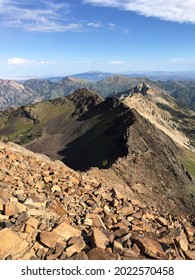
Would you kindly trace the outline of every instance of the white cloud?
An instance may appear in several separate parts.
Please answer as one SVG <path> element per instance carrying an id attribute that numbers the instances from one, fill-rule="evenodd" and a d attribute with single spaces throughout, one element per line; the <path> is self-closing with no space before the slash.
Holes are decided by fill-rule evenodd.
<path id="1" fill-rule="evenodd" d="M 42 60 L 43 61 L 39 61 L 27 59 L 15 57 L 14 58 L 10 58 L 7 60 L 7 64 L 10 65 L 32 65 L 30 64 L 39 65 L 46 65 L 55 64 L 55 62 Z"/>
<path id="2" fill-rule="evenodd" d="M 103 26 L 99 23 L 94 22 L 91 22 L 87 23 L 87 26 L 96 28 L 100 28 Z"/>
<path id="3" fill-rule="evenodd" d="M 42 65 L 46 65 L 55 64 L 55 62 L 49 61 L 40 61 L 41 66 Z"/>
<path id="4" fill-rule="evenodd" d="M 115 65 L 124 65 L 126 63 L 123 61 L 110 61 L 110 64 Z"/>
<path id="5" fill-rule="evenodd" d="M 17 65 L 30 64 L 34 62 L 31 60 L 29 60 L 21 58 L 13 57 L 15 58 L 9 58 L 7 62 L 9 66 L 10 65 Z"/>
<path id="6" fill-rule="evenodd" d="M 83 0 L 84 3 L 89 4 L 108 7 L 114 7 L 123 10 L 135 12 L 139 14 L 143 15 L 147 17 L 156 17 L 163 20 L 178 22 L 182 23 L 195 23 L 195 1 L 193 0 L 136 0 Z"/>
<path id="7" fill-rule="evenodd" d="M 112 30 L 116 29 L 117 27 L 117 25 L 113 23 L 108 23 L 108 28 Z"/>

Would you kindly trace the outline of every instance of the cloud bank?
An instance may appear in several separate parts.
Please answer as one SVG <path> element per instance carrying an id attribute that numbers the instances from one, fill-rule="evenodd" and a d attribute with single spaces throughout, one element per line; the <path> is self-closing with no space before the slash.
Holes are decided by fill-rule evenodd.
<path id="1" fill-rule="evenodd" d="M 139 13 L 137 14 L 143 15 L 147 17 L 154 17 L 158 18 L 162 20 L 177 22 L 182 23 L 190 23 L 195 24 L 195 1 L 193 0 L 137 0 L 83 0 L 83 3 L 88 4 L 92 4 L 92 5 L 108 7 L 117 8 L 121 10 L 129 11 Z"/>

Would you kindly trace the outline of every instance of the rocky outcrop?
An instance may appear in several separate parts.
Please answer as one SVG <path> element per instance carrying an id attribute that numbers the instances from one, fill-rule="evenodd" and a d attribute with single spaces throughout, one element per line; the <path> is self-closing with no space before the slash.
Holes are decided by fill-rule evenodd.
<path id="1" fill-rule="evenodd" d="M 103 260 L 134 259 L 195 259 L 195 222 L 194 217 L 185 214 L 177 216 L 167 211 L 163 211 L 155 207 L 150 207 L 132 196 L 125 194 L 125 188 L 103 176 L 99 176 L 93 171 L 86 173 L 75 172 L 58 161 L 54 162 L 42 155 L 35 154 L 17 145 L 0 143 L 0 259 L 9 259 L 32 260 L 36 259 L 47 260 L 65 260 L 69 259 L 78 260 L 99 259 Z"/>

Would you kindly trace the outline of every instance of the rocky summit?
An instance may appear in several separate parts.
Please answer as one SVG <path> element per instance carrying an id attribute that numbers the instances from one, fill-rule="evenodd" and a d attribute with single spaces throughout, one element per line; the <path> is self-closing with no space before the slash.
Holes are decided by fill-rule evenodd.
<path id="1" fill-rule="evenodd" d="M 137 199 L 136 195 L 129 192 L 126 187 L 105 177 L 103 171 L 94 169 L 88 172 L 76 172 L 69 168 L 59 161 L 53 161 L 43 155 L 33 153 L 20 146 L 10 143 L 0 143 L 0 258 L 8 260 L 97 260 L 158 259 L 172 260 L 195 259 L 195 218 L 188 214 L 175 215 L 169 211 L 149 205 Z"/>

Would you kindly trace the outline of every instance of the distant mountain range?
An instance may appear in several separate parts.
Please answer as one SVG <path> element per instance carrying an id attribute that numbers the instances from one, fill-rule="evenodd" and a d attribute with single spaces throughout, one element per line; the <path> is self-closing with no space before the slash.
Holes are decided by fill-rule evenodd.
<path id="1" fill-rule="evenodd" d="M 142 77 L 147 78 L 153 81 L 158 81 L 177 80 L 177 81 L 184 80 L 190 80 L 195 81 L 195 73 L 194 71 L 174 72 L 162 71 L 140 72 L 132 72 L 116 73 L 112 73 L 98 72 L 92 71 L 94 72 L 87 72 L 71 75 L 72 77 L 87 80 L 91 82 L 95 82 L 111 76 L 117 75 L 121 76 L 121 75 L 129 77 L 135 77 L 139 78 Z M 49 80 L 54 82 L 58 82 L 65 77 L 62 76 L 60 77 L 54 77 L 46 78 Z"/>
<path id="2" fill-rule="evenodd" d="M 56 83 L 48 80 L 44 80 L 34 79 L 28 80 L 22 83 L 14 81 L 8 80 L 0 80 L 0 109 L 3 110 L 9 107 L 18 107 L 23 105 L 32 104 L 44 100 L 53 100 L 53 99 L 66 96 L 72 93 L 76 90 L 83 88 L 88 88 L 88 89 L 96 92 L 102 96 L 107 96 L 115 92 L 121 91 L 135 86 L 141 82 L 147 80 L 144 78 L 132 78 L 125 76 L 112 76 L 96 82 L 90 82 L 86 80 L 75 78 L 70 76 L 62 79 Z"/>
<path id="3" fill-rule="evenodd" d="M 131 89 L 144 82 L 154 87 L 161 86 L 162 90 L 166 90 L 175 98 L 184 105 L 195 111 L 195 82 L 191 81 L 177 81 L 173 80 L 154 82 L 145 77 L 131 77 L 123 75 L 113 75 L 106 72 L 104 78 L 97 81 L 97 77 L 104 75 L 100 73 L 88 73 L 87 76 L 78 73 L 79 79 L 72 76 L 62 78 L 57 82 L 49 80 L 31 79 L 23 82 L 19 82 L 11 80 L 0 80 L 0 111 L 10 107 L 17 107 L 38 102 L 45 100 L 53 100 L 53 99 L 66 96 L 81 88 L 86 88 L 97 93 L 103 97 L 117 94 L 119 92 Z M 96 80 L 93 82 L 80 77 L 90 78 Z"/>

